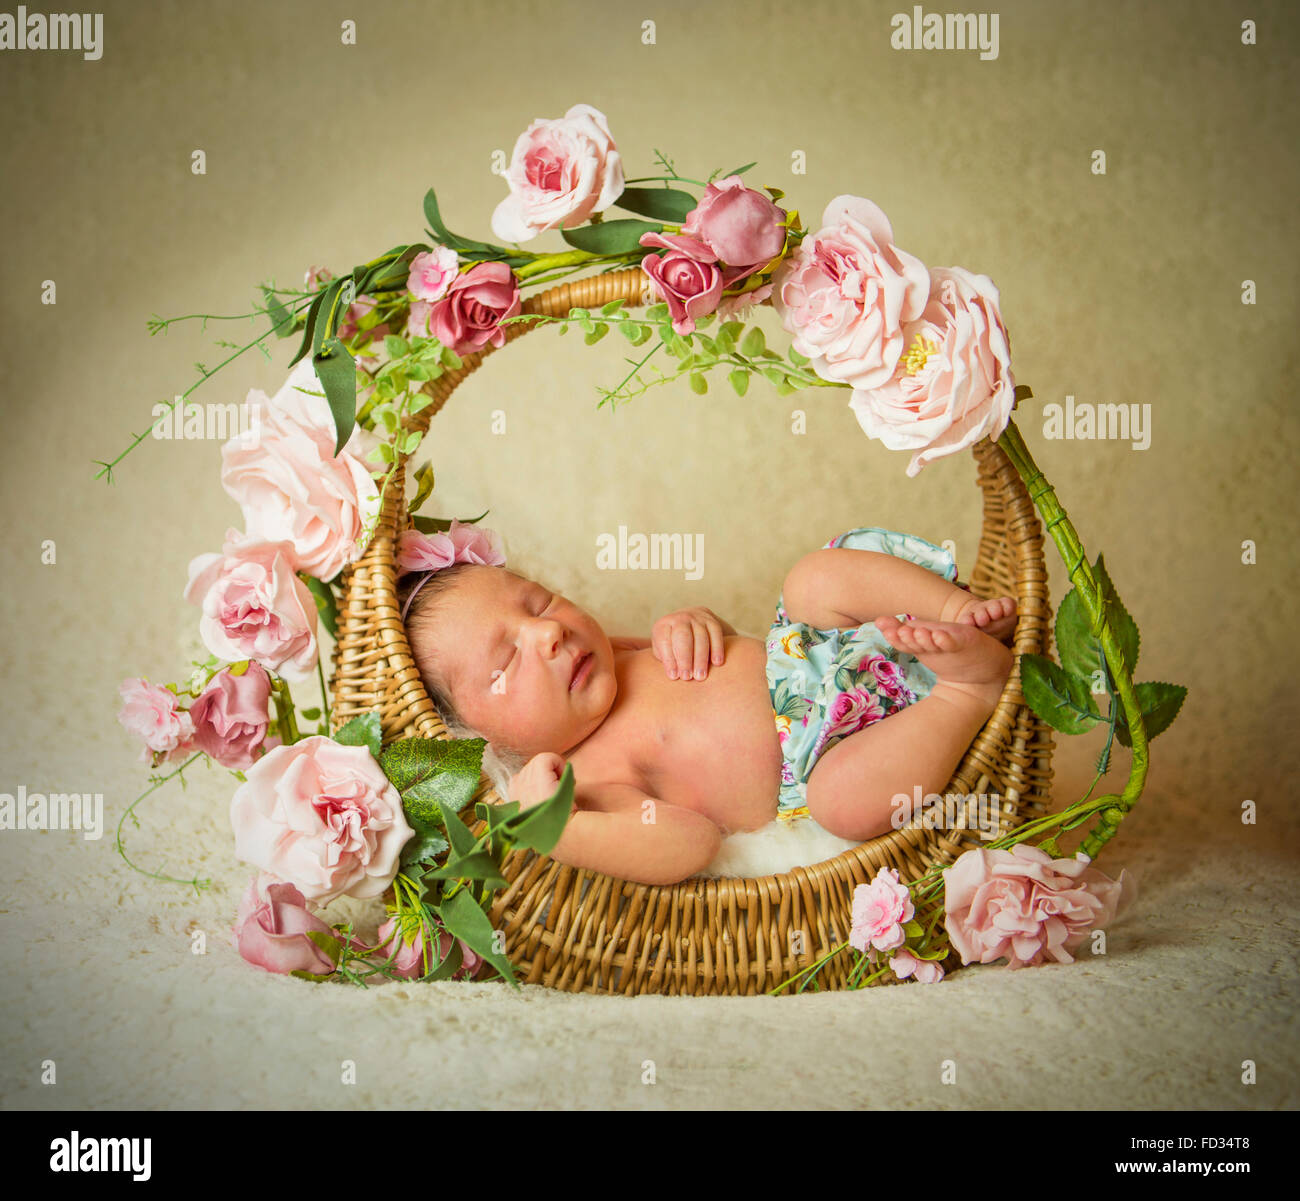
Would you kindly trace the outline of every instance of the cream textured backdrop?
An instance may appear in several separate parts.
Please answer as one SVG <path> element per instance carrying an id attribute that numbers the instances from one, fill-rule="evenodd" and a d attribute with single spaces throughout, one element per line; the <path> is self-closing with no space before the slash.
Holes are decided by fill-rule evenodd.
<path id="1" fill-rule="evenodd" d="M 1296 816 L 1295 491 L 1297 12 L 1289 3 L 1000 3 L 1000 55 L 890 49 L 890 3 L 844 3 L 348 4 L 106 4 L 104 58 L 32 52 L 1 55 L 4 389 L 2 791 L 103 791 L 108 831 L 98 843 L 67 833 L 0 832 L 4 887 L 4 1105 L 556 1105 L 1271 1106 L 1295 1103 L 1294 969 Z M 1034 972 L 964 971 L 938 989 L 799 999 L 608 1001 L 454 984 L 365 995 L 268 978 L 244 966 L 221 941 L 248 873 L 230 854 L 226 773 L 203 772 L 147 801 L 129 847 L 141 862 L 214 877 L 201 898 L 131 874 L 114 854 L 112 828 L 145 777 L 115 716 L 123 676 L 178 677 L 197 617 L 179 596 L 190 557 L 216 548 L 240 513 L 219 487 L 217 445 L 149 441 L 120 463 L 114 487 L 92 479 L 166 399 L 223 356 L 213 338 L 247 339 L 250 323 L 183 324 L 150 339 L 147 316 L 248 311 L 259 279 L 296 286 L 309 263 L 341 270 L 423 233 L 422 196 L 433 185 L 450 228 L 482 239 L 505 187 L 489 164 L 534 119 L 582 101 L 605 111 L 631 176 L 652 174 L 656 147 L 692 178 L 755 158 L 747 183 L 781 186 L 810 229 L 837 193 L 869 196 L 889 214 L 898 244 L 924 261 L 989 274 L 1000 289 L 1018 380 L 1034 388 L 1019 424 L 1094 555 L 1100 549 L 1143 633 L 1139 679 L 1174 679 L 1192 689 L 1178 724 L 1155 743 L 1149 791 L 1100 866 L 1135 870 L 1143 890 L 1102 960 Z M 434 511 L 463 516 L 489 508 L 513 558 L 555 582 L 616 632 L 642 632 L 668 608 L 705 603 L 747 632 L 762 632 L 792 561 L 846 527 L 875 523 L 955 542 L 963 576 L 975 552 L 980 519 L 969 456 L 943 460 L 909 481 L 905 457 L 863 437 L 839 393 L 781 397 L 760 381 L 746 397 L 659 387 L 614 412 L 596 410 L 597 389 L 622 377 L 621 339 L 592 348 L 542 330 L 484 366 L 437 419 L 427 444 L 438 479 Z M 1070 394 L 1079 402 L 1151 404 L 1151 447 L 1044 440 L 1040 407 Z M 628 529 L 704 534 L 704 575 L 594 571 L 595 537 Z M 228 367 L 195 395 L 224 402 L 280 386 L 294 343 Z M 1099 742 L 1087 737 L 1057 750 L 1058 797 L 1081 795 Z M 934 1088 L 939 1056 L 925 1028 L 972 1067 L 959 1090 Z M 453 1097 L 417 1087 L 410 1057 L 472 1081 Z M 1034 1064 L 1044 1051 L 1084 1074 L 1066 1099 Z M 365 1065 L 355 1090 L 335 1085 L 334 1052 Z M 347 1023 L 349 1045 L 321 1055 L 320 1022 Z M 637 1084 L 641 1059 L 660 1059 L 660 1087 Z M 1259 1086 L 1236 1083 L 1243 1058 L 1260 1061 Z M 42 1058 L 60 1061 L 59 1085 L 37 1083 Z M 341 19 L 359 19 L 359 45 L 340 46 Z M 190 955 L 189 930 L 209 932 L 207 958 Z M 1240 44 L 1242 18 L 1258 21 L 1259 45 Z M 793 408 L 807 408 L 807 434 L 789 432 Z M 207 175 L 190 174 L 192 149 L 207 152 Z M 506 412 L 507 434 L 488 433 L 492 409 Z M 1243 800 L 1259 805 L 1258 825 L 1240 824 Z M 41 565 L 41 540 L 56 541 L 57 565 Z M 45 279 L 57 281 L 57 306 L 39 303 Z M 657 21 L 657 44 L 640 43 L 644 18 Z M 1256 281 L 1258 304 L 1241 304 L 1242 280 Z M 1258 563 L 1241 564 L 1243 539 L 1257 543 Z M 1066 582 L 1051 549 L 1054 602 Z M 527 248 L 561 248 L 553 232 Z"/>

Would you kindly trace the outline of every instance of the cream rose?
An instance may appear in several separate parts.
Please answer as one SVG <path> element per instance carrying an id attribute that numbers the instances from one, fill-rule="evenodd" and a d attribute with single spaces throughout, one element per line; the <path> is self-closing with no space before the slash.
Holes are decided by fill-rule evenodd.
<path id="1" fill-rule="evenodd" d="M 988 277 L 953 268 L 932 268 L 930 298 L 920 319 L 903 327 L 907 346 L 890 381 L 873 390 L 855 390 L 850 405 L 866 435 L 880 439 L 888 448 L 915 450 L 906 473 L 912 477 L 934 459 L 957 452 L 986 437 L 998 438 L 1008 423 L 1015 402 L 1008 336 L 999 313 L 999 291 Z"/>
<path id="2" fill-rule="evenodd" d="M 812 368 L 820 377 L 864 389 L 879 386 L 889 379 L 903 351 L 902 325 L 919 317 L 925 307 L 930 285 L 926 267 L 920 260 L 894 246 L 892 228 L 882 209 L 865 199 L 844 194 L 831 201 L 824 211 L 821 230 L 809 237 L 774 271 L 772 301 L 797 351 L 810 358 Z"/>
<path id="3" fill-rule="evenodd" d="M 248 768 L 247 777 L 231 799 L 231 815 L 237 857 L 296 887 L 307 901 L 322 905 L 342 895 L 366 899 L 380 895 L 396 876 L 401 850 L 414 833 L 404 817 L 400 796 L 366 747 L 344 746 L 325 736 L 315 734 L 288 746 L 276 747 Z"/>
<path id="4" fill-rule="evenodd" d="M 319 380 L 309 358 L 302 359 L 273 399 L 253 389 L 248 396 L 251 435 L 238 435 L 222 446 L 222 485 L 241 507 L 249 537 L 271 542 L 292 542 L 299 569 L 324 581 L 333 578 L 344 565 L 359 558 L 365 547 L 357 543 L 363 528 L 378 516 L 380 492 L 370 474 L 377 466 L 363 461 L 373 444 L 358 427 L 338 456 L 334 456 L 335 431 L 329 407 Z"/>

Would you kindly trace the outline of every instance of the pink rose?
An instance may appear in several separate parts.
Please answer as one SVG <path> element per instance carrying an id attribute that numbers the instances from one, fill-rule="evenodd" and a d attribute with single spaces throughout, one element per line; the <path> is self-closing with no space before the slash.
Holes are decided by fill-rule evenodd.
<path id="1" fill-rule="evenodd" d="M 718 184 L 710 183 L 698 204 L 687 216 L 682 232 L 696 237 L 707 245 L 725 266 L 723 287 L 730 288 L 762 268 L 781 253 L 785 243 L 787 213 L 762 193 L 746 188 L 738 175 L 732 175 Z"/>
<path id="2" fill-rule="evenodd" d="M 858 671 L 868 670 L 875 680 L 879 691 L 892 700 L 915 701 L 915 694 L 907 685 L 901 669 L 898 664 L 883 655 L 873 654 L 861 661 Z"/>
<path id="3" fill-rule="evenodd" d="M 185 599 L 202 607 L 200 634 L 205 645 L 218 658 L 232 662 L 250 658 L 291 681 L 307 679 L 316 667 L 318 613 L 309 588 L 295 573 L 292 544 L 285 542 L 270 542 L 245 539 L 234 529 L 228 529 L 222 553 L 196 556 L 190 563 Z"/>
<path id="4" fill-rule="evenodd" d="M 254 761 L 254 752 L 262 743 L 269 723 L 268 706 L 271 688 L 270 678 L 260 664 L 250 661 L 242 675 L 235 675 L 227 668 L 216 673 L 189 711 L 195 727 L 195 745 L 222 766 L 234 770 L 246 770 Z"/>
<path id="5" fill-rule="evenodd" d="M 407 287 L 414 296 L 423 302 L 433 302 L 442 298 L 458 274 L 459 260 L 454 250 L 438 244 L 432 251 L 419 253 L 412 259 Z"/>
<path id="6" fill-rule="evenodd" d="M 668 305 L 674 331 L 682 336 L 695 332 L 695 318 L 710 314 L 717 308 L 724 284 L 716 256 L 708 246 L 693 236 L 646 232 L 639 240 L 641 245 L 665 247 L 668 253 L 662 255 L 650 254 L 643 257 L 641 265 L 650 282 L 652 291 Z"/>
<path id="7" fill-rule="evenodd" d="M 432 310 L 431 302 L 419 299 L 412 301 L 409 309 L 407 322 L 404 331 L 404 336 L 409 339 L 432 337 L 430 326 L 430 317 Z"/>
<path id="8" fill-rule="evenodd" d="M 263 415 L 257 438 L 234 437 L 222 446 L 222 485 L 241 507 L 249 539 L 292 542 L 296 568 L 325 581 L 334 577 L 344 565 L 358 559 L 365 548 L 357 543 L 362 531 L 378 517 L 379 491 L 364 458 L 374 444 L 374 438 L 357 426 L 339 456 L 333 455 L 336 436 L 329 406 L 310 358 L 302 359 L 273 399 L 255 390 L 249 393 L 247 404 L 258 404 Z"/>
<path id="9" fill-rule="evenodd" d="M 119 685 L 119 694 L 124 704 L 117 717 L 123 727 L 143 741 L 140 759 L 147 762 L 161 754 L 163 762 L 191 753 L 194 730 L 191 715 L 179 708 L 179 697 L 169 689 L 151 684 L 143 678 L 127 678 Z"/>
<path id="10" fill-rule="evenodd" d="M 396 917 L 390 916 L 379 928 L 377 933 L 378 945 L 375 950 L 378 958 L 386 962 L 397 951 L 387 968 L 405 979 L 418 979 L 426 974 L 424 955 L 426 926 L 422 923 L 411 941 L 405 941 L 398 930 Z M 473 978 L 483 962 L 482 958 L 461 940 L 462 964 L 453 975 L 455 979 Z M 444 929 L 439 931 L 439 958 L 445 961 L 453 941 L 451 934 Z M 437 964 L 431 951 L 427 969 L 432 969 Z"/>
<path id="11" fill-rule="evenodd" d="M 580 104 L 572 106 L 562 119 L 535 119 L 518 138 L 505 177 L 511 193 L 498 204 L 490 226 L 498 239 L 519 244 L 548 229 L 576 227 L 611 205 L 624 190 L 624 176 L 621 158 L 612 139 L 604 113 L 588 105 Z"/>
<path id="12" fill-rule="evenodd" d="M 336 937 L 330 928 L 307 910 L 303 896 L 295 886 L 261 875 L 252 877 L 239 906 L 234 929 L 235 942 L 241 956 L 247 961 L 270 972 L 285 973 L 300 970 L 316 974 L 329 974 L 336 966 L 328 955 L 307 936 L 308 930 Z"/>
<path id="13" fill-rule="evenodd" d="M 343 894 L 361 899 L 379 896 L 398 872 L 400 852 L 413 833 L 404 816 L 400 796 L 365 746 L 344 746 L 323 735 L 312 735 L 290 745 L 277 747 L 255 762 L 230 802 L 236 856 L 296 886 L 310 902 L 324 904 Z"/>
<path id="14" fill-rule="evenodd" d="M 1053 859 L 1041 849 L 1018 843 L 1009 850 L 976 848 L 967 851 L 942 873 L 945 883 L 945 922 L 951 942 L 965 964 L 975 961 L 989 963 L 1005 956 L 1012 969 L 1035 964 L 1049 958 L 1062 963 L 1074 962 L 1071 953 L 1084 941 L 1089 930 L 1106 926 L 1136 894 L 1136 886 L 1125 870 L 1116 882 L 1078 858 Z"/>
<path id="15" fill-rule="evenodd" d="M 897 869 L 882 867 L 870 884 L 859 884 L 854 891 L 849 943 L 865 954 L 869 945 L 880 951 L 890 951 L 902 946 L 906 937 L 902 924 L 913 919 L 914 908 L 910 892 L 906 885 L 900 883 Z"/>
<path id="16" fill-rule="evenodd" d="M 932 268 L 930 299 L 920 319 L 903 327 L 906 350 L 889 381 L 873 390 L 855 389 L 850 404 L 865 434 L 880 439 L 888 448 L 915 450 L 906 472 L 913 477 L 933 459 L 957 452 L 986 437 L 997 439 L 1006 427 L 1015 402 L 1008 336 L 999 313 L 999 291 L 988 277 L 957 268 Z"/>
<path id="17" fill-rule="evenodd" d="M 518 285 L 509 267 L 504 262 L 494 261 L 478 264 L 452 282 L 445 296 L 433 305 L 430 315 L 430 328 L 437 339 L 458 354 L 477 352 L 489 343 L 498 348 L 505 343 L 505 330 L 498 325 L 503 318 L 517 315 L 522 308 Z"/>
<path id="18" fill-rule="evenodd" d="M 940 981 L 944 977 L 944 972 L 938 961 L 921 959 L 905 949 L 900 949 L 890 958 L 890 966 L 900 979 L 912 976 L 920 983 L 931 983 Z"/>
<path id="19" fill-rule="evenodd" d="M 926 267 L 919 259 L 894 247 L 892 228 L 884 213 L 870 200 L 843 194 L 830 202 L 823 213 L 823 229 L 801 241 L 794 253 L 780 264 L 774 274 L 773 304 L 797 351 L 810 358 L 813 370 L 823 378 L 867 390 L 888 381 L 904 349 L 902 325 L 922 315 L 931 287 Z"/>
<path id="20" fill-rule="evenodd" d="M 824 730 L 830 735 L 838 735 L 855 732 L 885 717 L 884 710 L 879 701 L 868 689 L 859 688 L 837 694 L 829 707 Z"/>

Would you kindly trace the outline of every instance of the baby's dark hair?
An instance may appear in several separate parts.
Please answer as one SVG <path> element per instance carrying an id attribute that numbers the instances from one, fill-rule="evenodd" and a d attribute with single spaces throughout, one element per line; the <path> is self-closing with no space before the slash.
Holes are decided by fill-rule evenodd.
<path id="1" fill-rule="evenodd" d="M 427 692 L 442 722 L 452 736 L 458 738 L 486 737 L 468 725 L 456 708 L 444 675 L 440 670 L 435 655 L 428 651 L 421 656 L 414 655 L 417 640 L 428 648 L 433 639 L 420 636 L 431 634 L 446 597 L 453 591 L 466 572 L 473 570 L 506 570 L 481 564 L 457 563 L 427 575 L 420 573 L 408 574 L 397 582 L 397 601 L 400 612 L 414 590 L 418 589 L 406 615 L 405 623 L 416 664 Z M 488 741 L 484 751 L 483 768 L 503 799 L 508 799 L 509 778 L 521 770 L 531 757 L 500 742 Z"/>

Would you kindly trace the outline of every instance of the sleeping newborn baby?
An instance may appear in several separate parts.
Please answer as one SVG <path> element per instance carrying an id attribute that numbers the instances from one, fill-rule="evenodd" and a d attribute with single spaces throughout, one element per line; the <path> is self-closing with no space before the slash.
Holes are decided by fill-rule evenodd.
<path id="1" fill-rule="evenodd" d="M 940 791 L 997 704 L 1015 658 L 1007 645 L 1016 622 L 1016 602 L 1007 596 L 983 601 L 957 585 L 952 556 L 922 538 L 866 527 L 841 535 L 798 561 L 787 576 L 766 640 L 741 635 L 705 607 L 686 608 L 656 620 L 649 638 L 611 637 L 573 601 L 502 566 L 462 562 L 404 582 L 407 631 L 414 659 L 432 699 L 450 732 L 485 737 L 500 762 L 512 765 L 508 798 L 528 807 L 553 795 L 567 760 L 574 766 L 575 804 L 552 859 L 643 884 L 674 884 L 706 870 L 725 835 L 807 815 L 833 834 L 858 842 L 875 837 L 911 818 L 913 797 Z"/>

